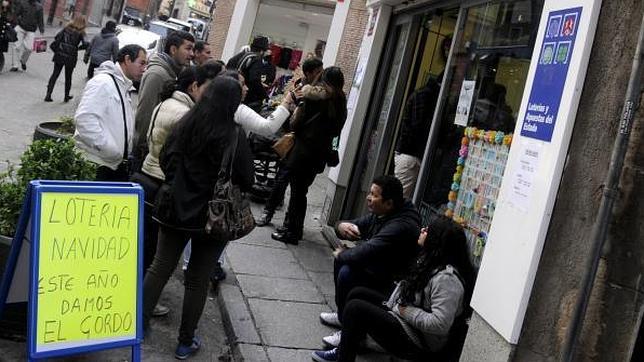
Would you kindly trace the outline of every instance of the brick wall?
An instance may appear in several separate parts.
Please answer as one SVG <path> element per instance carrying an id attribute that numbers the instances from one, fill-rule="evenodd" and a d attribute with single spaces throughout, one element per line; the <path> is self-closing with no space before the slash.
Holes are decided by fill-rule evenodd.
<path id="1" fill-rule="evenodd" d="M 369 18 L 369 13 L 366 7 L 366 0 L 352 0 L 350 4 L 350 8 L 343 32 L 341 40 L 342 45 L 339 49 L 335 65 L 341 68 L 345 76 L 345 92 L 349 92 L 353 78 L 356 69 L 357 61 L 362 40 Z"/>
<path id="2" fill-rule="evenodd" d="M 221 59 L 234 9 L 237 0 L 218 0 L 216 3 L 216 8 L 214 12 L 209 35 L 208 42 L 211 46 L 212 52 L 214 59 Z"/>

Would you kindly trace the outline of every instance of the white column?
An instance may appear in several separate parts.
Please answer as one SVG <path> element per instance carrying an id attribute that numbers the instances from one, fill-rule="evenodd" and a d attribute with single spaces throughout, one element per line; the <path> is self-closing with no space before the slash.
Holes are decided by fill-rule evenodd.
<path id="1" fill-rule="evenodd" d="M 242 46 L 249 44 L 251 35 L 255 22 L 260 3 L 260 0 L 238 0 L 235 5 L 222 55 L 222 60 L 226 61 L 238 52 Z"/>
<path id="2" fill-rule="evenodd" d="M 326 67 L 334 65 L 340 48 L 342 36 L 349 11 L 351 0 L 346 0 L 343 2 L 336 2 L 335 10 L 334 13 L 328 36 L 325 50 L 323 58 L 324 67 Z"/>

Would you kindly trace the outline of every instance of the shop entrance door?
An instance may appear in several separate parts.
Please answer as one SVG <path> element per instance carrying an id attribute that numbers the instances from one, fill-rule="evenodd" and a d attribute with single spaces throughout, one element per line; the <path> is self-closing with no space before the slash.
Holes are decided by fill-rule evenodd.
<path id="1" fill-rule="evenodd" d="M 425 108 L 426 112 L 422 117 L 422 128 L 427 131 L 411 140 L 405 138 L 410 134 L 401 131 L 401 125 L 413 111 L 407 103 L 412 94 L 431 83 L 439 87 L 457 20 L 458 8 L 446 9 L 433 9 L 413 14 L 398 15 L 393 20 L 380 65 L 379 77 L 376 86 L 361 139 L 361 144 L 341 217 L 345 219 L 356 217 L 366 212 L 366 199 L 373 177 L 384 174 L 393 174 L 395 150 L 403 143 L 421 143 L 417 148 L 423 150 L 433 115 L 433 105 Z M 422 150 L 418 157 L 418 167 L 422 158 Z M 425 105 L 418 105 L 417 111 Z"/>

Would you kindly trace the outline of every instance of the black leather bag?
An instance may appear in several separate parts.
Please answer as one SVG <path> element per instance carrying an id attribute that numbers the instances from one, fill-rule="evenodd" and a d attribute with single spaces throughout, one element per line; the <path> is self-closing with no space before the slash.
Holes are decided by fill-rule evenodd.
<path id="1" fill-rule="evenodd" d="M 255 221 L 250 208 L 250 203 L 238 186 L 232 183 L 232 165 L 234 161 L 237 146 L 239 129 L 237 128 L 234 136 L 234 140 L 225 153 L 214 189 L 212 200 L 208 204 L 208 211 L 207 220 L 205 228 L 206 232 L 217 239 L 226 241 L 239 239 L 249 234 L 255 227 Z"/>
<path id="2" fill-rule="evenodd" d="M 4 28 L 2 32 L 2 36 L 3 40 L 9 43 L 15 42 L 18 40 L 16 31 L 8 23 L 4 25 L 3 24 Z"/>

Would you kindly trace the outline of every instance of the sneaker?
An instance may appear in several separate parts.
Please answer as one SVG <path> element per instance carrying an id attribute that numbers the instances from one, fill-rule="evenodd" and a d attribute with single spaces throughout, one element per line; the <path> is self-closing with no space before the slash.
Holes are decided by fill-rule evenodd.
<path id="1" fill-rule="evenodd" d="M 323 324 L 334 327 L 341 328 L 341 324 L 339 320 L 338 315 L 336 312 L 322 312 L 319 317 L 322 324 Z"/>
<path id="2" fill-rule="evenodd" d="M 53 100 L 50 96 L 46 96 L 44 99 L 44 102 L 53 102 Z"/>
<path id="3" fill-rule="evenodd" d="M 341 331 L 336 331 L 336 332 L 328 336 L 323 337 L 322 339 L 325 346 L 326 347 L 331 348 L 338 347 L 340 343 L 341 337 Z"/>
<path id="4" fill-rule="evenodd" d="M 339 349 L 335 348 L 328 351 L 316 351 L 312 352 L 312 359 L 317 362 L 327 362 L 338 361 L 338 350 Z"/>
<path id="5" fill-rule="evenodd" d="M 184 345 L 180 343 L 178 345 L 175 352 L 175 358 L 180 360 L 184 360 L 193 355 L 199 350 L 200 346 L 200 342 L 197 337 L 193 337 L 193 342 L 189 345 Z"/>
<path id="6" fill-rule="evenodd" d="M 159 304 L 157 304 L 152 312 L 152 317 L 159 317 L 164 316 L 168 314 L 170 310 L 170 308 Z"/>
<path id="7" fill-rule="evenodd" d="M 16 67 L 11 67 L 10 70 L 12 72 L 17 72 L 18 70 L 18 68 Z"/>
<path id="8" fill-rule="evenodd" d="M 26 71 L 27 68 L 26 63 L 22 63 L 21 61 L 21 67 L 23 71 Z"/>

